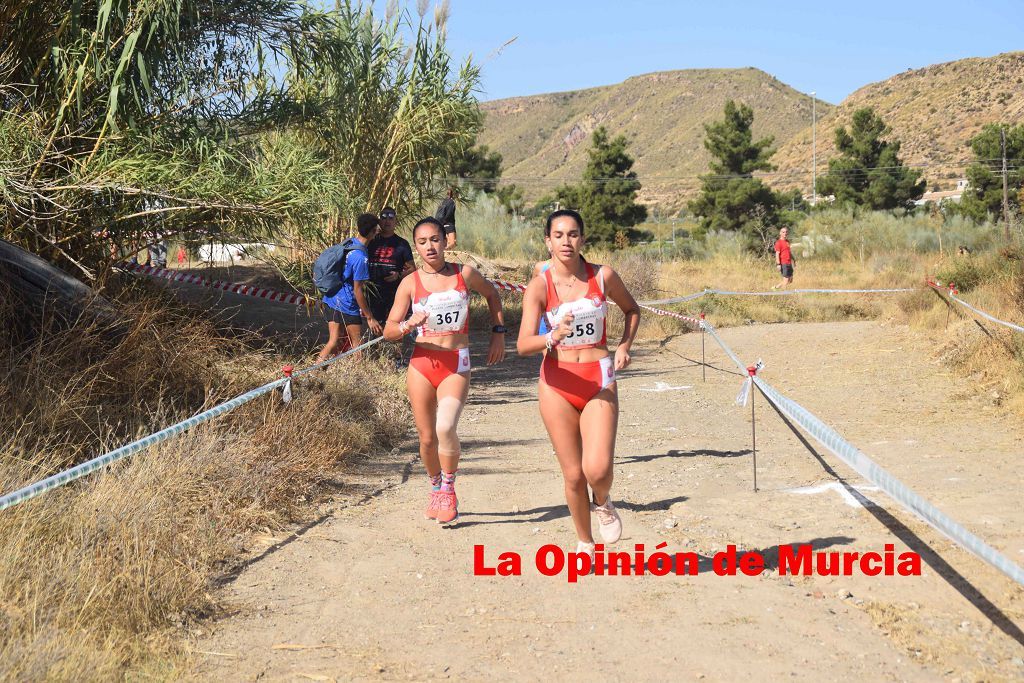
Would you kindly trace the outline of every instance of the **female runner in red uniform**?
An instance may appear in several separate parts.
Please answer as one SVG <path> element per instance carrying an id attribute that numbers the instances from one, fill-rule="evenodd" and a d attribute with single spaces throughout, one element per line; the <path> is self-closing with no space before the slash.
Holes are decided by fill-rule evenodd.
<path id="1" fill-rule="evenodd" d="M 458 520 L 458 503 L 454 486 L 460 455 L 460 445 L 456 431 L 457 424 L 468 395 L 470 376 L 468 324 L 470 288 L 487 299 L 493 323 L 488 360 L 488 366 L 505 358 L 505 331 L 500 298 L 496 289 L 473 267 L 446 262 L 444 256 L 446 239 L 443 227 L 435 218 L 423 218 L 413 228 L 413 243 L 423 264 L 403 279 L 399 286 L 384 332 L 387 341 L 399 341 L 411 328 L 418 328 L 418 335 L 407 373 L 407 389 L 419 438 L 420 455 L 433 488 L 425 515 L 443 525 L 454 525 Z M 404 319 L 411 306 L 412 316 Z"/>
<path id="2" fill-rule="evenodd" d="M 530 282 L 524 295 L 523 314 L 517 346 L 521 356 L 544 352 L 538 391 L 541 414 L 563 473 L 566 497 L 579 541 L 577 551 L 595 553 L 590 511 L 597 512 L 601 537 L 607 543 L 614 543 L 621 536 L 622 524 L 610 498 L 618 414 L 618 402 L 615 371 L 625 369 L 631 361 L 629 352 L 640 322 L 639 308 L 618 275 L 610 267 L 589 263 L 580 256 L 584 241 L 584 221 L 576 211 L 560 210 L 548 216 L 545 232 L 552 254 L 551 267 Z M 624 332 L 612 359 L 606 344 L 607 302 L 610 298 L 625 314 Z M 538 319 L 545 314 L 551 331 L 538 335 Z"/>

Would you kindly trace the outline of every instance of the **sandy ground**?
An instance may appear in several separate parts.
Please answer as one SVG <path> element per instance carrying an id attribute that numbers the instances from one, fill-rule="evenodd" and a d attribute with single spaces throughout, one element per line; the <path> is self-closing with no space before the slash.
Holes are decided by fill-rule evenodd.
<path id="1" fill-rule="evenodd" d="M 321 518 L 292 533 L 258 539 L 249 564 L 221 589 L 226 615 L 201 625 L 191 641 L 195 678 L 206 680 L 294 680 L 549 679 L 584 680 L 738 679 L 995 680 L 1024 678 L 1024 590 L 920 521 L 789 428 L 760 395 L 756 398 L 758 491 L 753 491 L 750 412 L 733 404 L 742 380 L 709 339 L 707 382 L 701 382 L 699 334 L 638 346 L 634 364 L 620 379 L 621 413 L 613 493 L 626 528 L 618 550 L 667 543 L 667 550 L 699 552 L 702 572 L 696 576 L 586 576 L 570 584 L 565 574 L 543 577 L 534 566 L 534 555 L 543 544 L 576 547 L 558 470 L 535 403 L 538 358 L 511 358 L 501 366 L 474 370 L 473 390 L 460 426 L 464 455 L 458 486 L 462 523 L 448 530 L 422 518 L 428 488 L 412 444 L 385 457 L 352 459 L 340 477 L 346 484 Z M 967 393 L 933 361 L 926 340 L 904 329 L 873 323 L 755 325 L 723 331 L 722 335 L 744 360 L 765 359 L 764 378 L 814 412 L 912 488 L 1018 563 L 1024 562 L 1024 513 L 1020 485 L 1021 425 Z M 922 554 L 921 577 L 781 577 L 773 562 L 779 545 L 802 543 L 827 551 L 882 551 L 886 543 Z M 764 553 L 770 566 L 759 576 L 716 576 L 707 558 L 730 544 Z M 507 550 L 523 556 L 522 576 L 473 576 L 473 546 L 482 544 L 489 565 Z M 482 349 L 474 349 L 474 364 L 483 365 Z"/>

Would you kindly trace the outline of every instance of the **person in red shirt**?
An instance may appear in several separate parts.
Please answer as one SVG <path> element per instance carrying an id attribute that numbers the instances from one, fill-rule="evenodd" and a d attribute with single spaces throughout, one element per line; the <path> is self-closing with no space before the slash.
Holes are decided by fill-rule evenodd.
<path id="1" fill-rule="evenodd" d="M 794 264 L 790 244 L 788 241 L 788 227 L 781 227 L 779 235 L 779 239 L 774 243 L 774 248 L 777 266 L 782 277 L 782 281 L 773 287 L 773 289 L 784 288 L 793 282 Z"/>

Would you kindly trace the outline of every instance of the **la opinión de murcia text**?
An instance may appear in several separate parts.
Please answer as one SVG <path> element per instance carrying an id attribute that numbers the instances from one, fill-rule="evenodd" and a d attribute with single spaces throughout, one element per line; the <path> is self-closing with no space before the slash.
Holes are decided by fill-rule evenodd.
<path id="1" fill-rule="evenodd" d="M 907 551 L 896 554 L 894 544 L 885 544 L 883 552 L 829 551 L 816 550 L 812 544 L 782 544 L 772 554 L 771 563 L 766 558 L 766 553 L 754 550 L 739 550 L 734 544 L 707 557 L 691 551 L 669 552 L 665 542 L 657 544 L 650 554 L 643 544 L 636 544 L 632 552 L 607 550 L 597 543 L 593 560 L 588 553 L 567 551 L 554 544 L 543 545 L 534 553 L 533 566 L 539 574 L 549 577 L 564 575 L 568 582 L 573 583 L 583 576 L 654 576 L 711 574 L 724 577 L 739 576 L 756 576 L 774 569 L 781 576 L 850 576 L 859 574 L 866 576 L 921 576 L 921 559 L 918 553 Z M 518 552 L 506 551 L 498 554 L 496 560 L 488 558 L 484 545 L 475 545 L 473 553 L 473 572 L 475 576 L 521 576 L 523 572 L 523 557 Z"/>

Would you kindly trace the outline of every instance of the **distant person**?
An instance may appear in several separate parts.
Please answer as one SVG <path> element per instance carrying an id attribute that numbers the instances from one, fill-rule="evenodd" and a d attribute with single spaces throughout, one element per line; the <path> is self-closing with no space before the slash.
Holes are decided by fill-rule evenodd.
<path id="1" fill-rule="evenodd" d="M 380 232 L 367 246 L 370 277 L 373 287 L 367 298 L 374 318 L 379 321 L 385 321 L 390 313 L 400 281 L 406 275 L 415 270 L 412 249 L 409 242 L 395 233 L 397 214 L 394 208 L 384 206 L 379 215 Z"/>
<path id="2" fill-rule="evenodd" d="M 781 227 L 779 234 L 779 239 L 775 242 L 774 247 L 775 255 L 778 269 L 782 278 L 781 282 L 774 286 L 773 289 L 784 288 L 793 283 L 794 265 L 790 244 L 788 241 L 789 227 Z"/>
<path id="3" fill-rule="evenodd" d="M 184 247 L 180 246 L 177 252 L 177 263 L 179 267 L 183 267 L 187 259 L 187 253 Z"/>
<path id="4" fill-rule="evenodd" d="M 368 327 L 373 334 L 381 334 L 383 328 L 371 311 L 366 298 L 364 285 L 370 278 L 366 245 L 378 234 L 379 224 L 377 216 L 371 213 L 363 213 L 357 219 L 357 236 L 348 239 L 340 245 L 341 249 L 329 248 L 318 260 L 314 270 L 315 280 L 318 275 L 317 270 L 323 261 L 328 275 L 341 282 L 334 294 L 326 295 L 322 301 L 332 310 L 328 323 L 329 338 L 318 358 L 318 362 L 340 353 L 341 331 L 344 325 L 349 347 L 354 348 L 360 344 L 362 333 L 362 318 L 366 319 Z M 331 254 L 330 264 L 323 260 Z M 323 278 L 317 281 L 317 286 L 321 288 Z"/>
<path id="5" fill-rule="evenodd" d="M 442 200 L 437 209 L 435 217 L 442 226 L 447 240 L 446 248 L 451 249 L 455 248 L 457 241 L 455 218 L 456 204 L 453 198 L 454 190 L 450 187 L 447 192 L 446 198 Z"/>
<path id="6" fill-rule="evenodd" d="M 148 246 L 149 261 L 149 265 L 159 268 L 166 268 L 168 248 L 166 242 L 162 239 L 158 239 Z"/>

